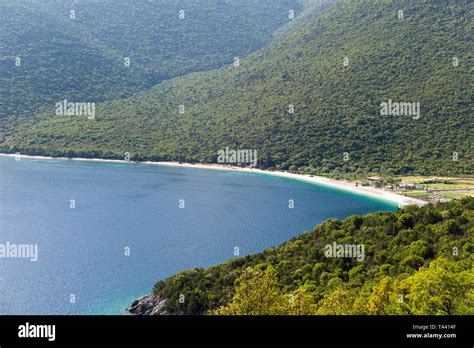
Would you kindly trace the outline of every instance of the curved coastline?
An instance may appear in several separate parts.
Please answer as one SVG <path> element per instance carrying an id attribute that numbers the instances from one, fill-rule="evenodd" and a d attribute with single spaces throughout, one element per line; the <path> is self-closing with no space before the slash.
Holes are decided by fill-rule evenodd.
<path id="1" fill-rule="evenodd" d="M 137 162 L 142 165 L 159 166 L 191 168 L 198 169 L 217 170 L 260 175 L 272 176 L 290 180 L 296 180 L 321 187 L 321 186 L 340 191 L 344 191 L 359 196 L 369 197 L 376 200 L 387 202 L 400 206 L 419 203 L 407 200 L 407 197 L 383 190 L 370 187 L 355 186 L 355 184 L 348 181 L 330 179 L 320 176 L 316 176 L 288 173 L 289 172 L 263 170 L 254 168 L 244 168 L 226 165 L 214 164 L 196 164 L 172 162 L 148 162 Z M 121 309 L 115 314 L 156 315 L 167 315 L 164 306 L 167 300 L 152 293 L 143 293 L 146 295 L 138 296 L 134 296 L 135 300 L 116 306 Z M 136 163 L 123 160 L 97 159 L 40 156 L 20 155 L 20 159 L 33 160 L 58 161 L 79 161 L 105 163 L 128 164 Z M 10 160 L 15 160 L 16 154 L 0 154 L 0 156 L 10 158 Z M 417 204 L 422 206 L 426 202 L 420 201 L 423 204 Z"/>
<path id="2" fill-rule="evenodd" d="M 301 174 L 297 174 L 280 171 L 271 171 L 254 168 L 245 168 L 227 165 L 215 164 L 197 164 L 173 162 L 159 162 L 146 161 L 142 162 L 136 162 L 141 164 L 163 166 L 182 167 L 186 168 L 219 170 L 258 174 L 276 176 L 288 179 L 296 180 L 346 191 L 359 195 L 367 196 L 387 202 L 394 203 L 401 207 L 412 204 L 422 206 L 428 203 L 415 198 L 408 197 L 392 192 L 377 188 L 366 186 L 357 186 L 353 183 L 348 181 L 331 179 L 326 177 Z M 20 158 L 46 160 L 69 160 L 114 163 L 136 163 L 131 161 L 93 158 L 76 158 L 58 157 L 40 156 L 20 155 Z M 16 154 L 8 154 L 0 153 L 0 156 L 7 157 L 16 157 Z"/>

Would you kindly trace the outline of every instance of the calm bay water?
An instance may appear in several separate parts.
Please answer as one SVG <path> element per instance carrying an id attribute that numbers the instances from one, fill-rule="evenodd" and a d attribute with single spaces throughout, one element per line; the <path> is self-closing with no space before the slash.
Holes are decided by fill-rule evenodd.
<path id="1" fill-rule="evenodd" d="M 213 265 L 234 257 L 234 248 L 238 247 L 241 255 L 259 252 L 268 247 L 278 245 L 332 217 L 340 218 L 382 210 L 395 211 L 396 205 L 371 198 L 308 183 L 265 175 L 174 167 L 57 160 L 14 159 L 0 156 L 0 243 L 38 244 L 38 261 L 32 262 L 28 259 L 0 258 L 0 314 L 120 314 L 135 298 L 150 292 L 155 282 L 182 270 Z M 289 199 L 295 200 L 295 209 L 288 209 Z M 70 294 L 75 295 L 75 304 L 70 303 Z M 184 200 L 185 208 L 179 209 L 180 200 Z M 125 257 L 125 248 L 130 248 L 130 255 Z M 71 200 L 75 200 L 75 208 L 71 210 Z"/>

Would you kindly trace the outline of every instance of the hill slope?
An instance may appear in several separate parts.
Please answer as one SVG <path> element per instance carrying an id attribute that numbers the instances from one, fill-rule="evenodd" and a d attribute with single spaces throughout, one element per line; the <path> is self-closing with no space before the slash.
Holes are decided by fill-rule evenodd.
<path id="1" fill-rule="evenodd" d="M 303 9 L 298 0 L 239 0 L 238 4 L 228 0 L 173 1 L 165 0 L 142 1 L 126 0 L 83 0 L 77 1 L 39 0 L 3 0 L 0 4 L 0 118 L 15 115 L 28 115 L 43 105 L 52 109 L 55 103 L 63 98 L 83 102 L 97 102 L 127 97 L 138 91 L 146 89 L 164 80 L 191 72 L 214 69 L 232 61 L 235 56 L 244 56 L 264 46 L 271 40 L 273 32 L 288 23 L 288 10 L 293 9 L 297 15 Z M 14 65 L 16 57 L 21 58 L 21 66 Z M 184 19 L 179 18 L 179 10 L 184 10 Z M 125 66 L 126 57 L 130 58 L 130 66 Z M 70 11 L 75 11 L 72 19 Z"/>
<path id="2" fill-rule="evenodd" d="M 156 284 L 153 295 L 139 305 L 135 304 L 134 313 L 141 314 L 159 304 L 157 314 L 166 313 L 204 314 L 210 311 L 219 314 L 426 314 L 437 315 L 474 313 L 473 269 L 474 233 L 474 198 L 468 198 L 458 201 L 421 207 L 409 206 L 401 209 L 395 214 L 383 212 L 360 216 L 353 216 L 343 221 L 332 219 L 280 246 L 268 249 L 261 253 L 235 259 L 210 268 L 185 271 Z M 345 245 L 363 246 L 362 258 L 349 255 L 327 254 L 327 245 Z"/>
<path id="3" fill-rule="evenodd" d="M 139 94 L 129 99 L 100 105 L 94 121 L 78 117 L 53 117 L 31 126 L 17 128 L 14 124 L 7 125 L 3 150 L 36 154 L 80 156 L 121 157 L 126 150 L 136 159 L 216 162 L 218 149 L 226 148 L 257 149 L 260 167 L 299 170 L 316 173 L 336 173 L 371 172 L 395 174 L 448 174 L 471 173 L 474 161 L 473 151 L 472 90 L 466 87 L 473 85 L 472 66 L 474 50 L 469 31 L 474 12 L 474 4 L 468 0 L 407 0 L 393 1 L 356 0 L 352 1 L 337 1 L 320 15 L 310 17 L 304 26 L 275 41 L 267 48 L 252 54 L 237 67 L 231 66 L 211 72 L 193 74 L 162 83 L 151 91 Z M 419 104 L 420 115 L 381 115 L 381 104 L 388 101 Z M 184 113 L 178 112 L 180 104 L 186 108 Z M 290 110 L 290 103 L 294 106 L 294 114 Z"/>

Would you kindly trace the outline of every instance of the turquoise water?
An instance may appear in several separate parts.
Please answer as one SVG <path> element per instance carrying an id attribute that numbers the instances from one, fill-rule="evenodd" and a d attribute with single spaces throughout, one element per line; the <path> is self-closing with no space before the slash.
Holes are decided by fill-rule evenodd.
<path id="1" fill-rule="evenodd" d="M 260 252 L 265 248 L 278 245 L 332 217 L 340 218 L 382 210 L 396 211 L 396 205 L 371 198 L 308 183 L 265 175 L 176 167 L 56 160 L 15 159 L 0 156 L 0 243 L 38 245 L 38 261 L 32 262 L 26 258 L 0 258 L 0 314 L 119 314 L 137 297 L 149 292 L 156 281 L 186 269 L 209 266 L 233 258 L 237 246 L 241 255 Z M 290 199 L 295 201 L 294 209 L 287 208 Z M 75 303 L 70 303 L 71 295 L 75 295 Z M 71 208 L 72 199 L 76 207 Z"/>

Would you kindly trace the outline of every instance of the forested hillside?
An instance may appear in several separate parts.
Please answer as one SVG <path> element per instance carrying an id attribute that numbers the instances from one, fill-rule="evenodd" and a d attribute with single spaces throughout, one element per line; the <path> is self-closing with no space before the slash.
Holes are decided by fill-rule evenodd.
<path id="1" fill-rule="evenodd" d="M 125 151 L 137 159 L 215 162 L 218 150 L 226 147 L 258 150 L 259 167 L 298 170 L 311 173 L 363 173 L 372 172 L 390 174 L 472 174 L 474 159 L 472 142 L 473 126 L 472 112 L 473 58 L 472 27 L 474 4 L 468 0 L 355 0 L 350 1 L 336 1 L 320 15 L 312 15 L 302 27 L 293 30 L 274 41 L 267 47 L 241 60 L 239 67 L 233 64 L 215 71 L 192 74 L 165 82 L 148 92 L 140 93 L 126 100 L 100 104 L 94 121 L 79 117 L 62 117 L 54 116 L 30 126 L 19 126 L 14 122 L 6 123 L 3 150 L 34 154 L 122 158 Z M 390 102 L 419 104 L 420 114 L 381 114 L 381 104 Z"/>
<path id="2" fill-rule="evenodd" d="M 164 80 L 191 72 L 213 69 L 233 61 L 236 56 L 243 57 L 267 44 L 271 39 L 274 31 L 288 23 L 288 13 L 291 8 L 297 16 L 302 9 L 299 0 L 241 0 L 237 2 L 228 0 L 173 1 L 165 0 L 103 0 L 99 1 L 87 0 L 1 0 L 0 8 L 0 118 L 16 115 L 29 115 L 40 107 L 54 111 L 54 103 L 64 98 L 80 102 L 100 102 L 106 100 L 119 99 L 148 88 Z M 130 65 L 125 65 L 125 58 L 130 58 Z M 16 65 L 16 57 L 20 58 L 20 65 Z"/>
<path id="3" fill-rule="evenodd" d="M 474 198 L 467 198 L 459 201 L 421 207 L 409 206 L 401 209 L 395 214 L 383 212 L 362 216 L 352 216 L 343 221 L 332 219 L 320 224 L 314 229 L 278 247 L 268 249 L 259 254 L 234 259 L 215 267 L 185 271 L 156 284 L 154 291 L 161 299 L 166 299 L 164 309 L 169 314 L 236 314 L 253 315 L 276 314 L 344 314 L 426 314 L 435 315 L 474 314 L 474 291 L 472 287 L 474 280 L 473 256 L 474 246 Z M 364 258 L 327 256 L 326 247 L 335 243 L 342 245 L 353 245 L 364 246 Z"/>

